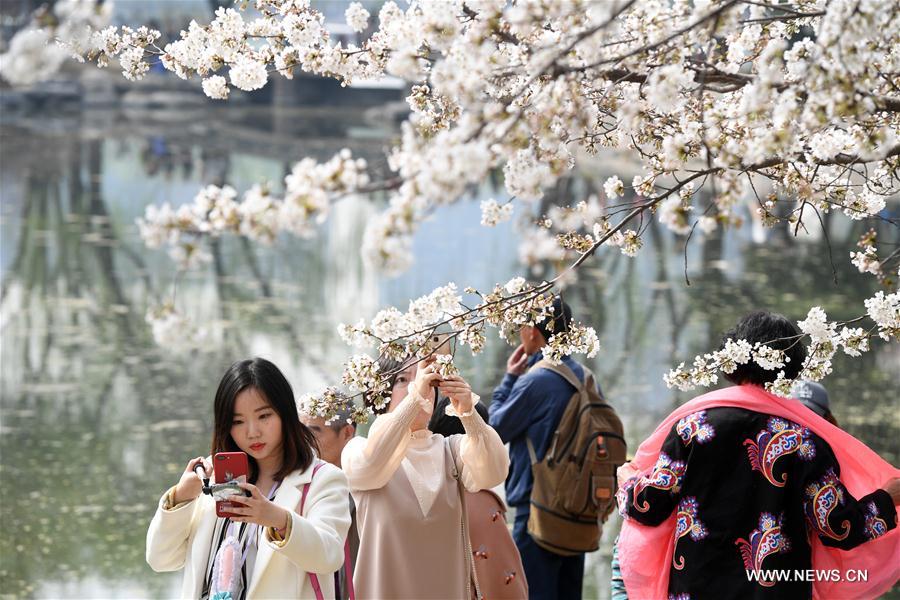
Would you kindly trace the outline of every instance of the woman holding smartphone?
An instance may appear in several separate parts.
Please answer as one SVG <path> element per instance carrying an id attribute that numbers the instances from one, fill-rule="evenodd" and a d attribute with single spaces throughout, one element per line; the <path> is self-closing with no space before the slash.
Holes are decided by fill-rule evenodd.
<path id="1" fill-rule="evenodd" d="M 468 383 L 460 376 L 441 378 L 433 365 L 423 363 L 407 367 L 394 378 L 388 412 L 377 417 L 370 429 L 368 438 L 355 438 L 343 449 L 342 462 L 356 505 L 360 545 L 354 577 L 354 585 L 359 599 L 466 598 L 472 594 L 471 565 L 472 555 L 463 523 L 462 487 L 472 492 L 493 487 L 505 480 L 510 461 L 499 437 L 473 408 L 478 399 L 472 392 Z M 451 400 L 447 413 L 459 417 L 466 433 L 445 438 L 428 430 L 427 425 L 434 406 L 436 388 Z M 380 370 L 396 370 L 400 365 L 383 363 Z"/>
<path id="2" fill-rule="evenodd" d="M 334 596 L 331 574 L 342 566 L 344 542 L 350 522 L 346 478 L 340 470 L 316 457 L 315 437 L 299 420 L 292 389 L 280 370 L 268 360 L 256 358 L 237 362 L 230 367 L 219 384 L 214 403 L 213 456 L 221 452 L 246 452 L 249 465 L 248 482 L 239 484 L 251 495 L 235 499 L 243 505 L 229 508 L 230 517 L 217 517 L 214 497 L 202 493 L 202 482 L 194 470 L 199 462 L 212 475 L 211 460 L 198 457 L 190 460 L 178 483 L 163 494 L 147 535 L 147 562 L 156 572 L 185 569 L 181 597 L 217 600 L 235 600 L 261 598 L 329 598 Z M 320 578 L 315 573 L 328 574 Z"/>

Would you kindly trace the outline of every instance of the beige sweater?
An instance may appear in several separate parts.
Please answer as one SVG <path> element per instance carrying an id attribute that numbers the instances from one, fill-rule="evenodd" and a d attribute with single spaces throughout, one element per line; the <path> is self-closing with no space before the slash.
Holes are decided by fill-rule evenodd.
<path id="1" fill-rule="evenodd" d="M 433 401 L 421 397 L 413 389 L 393 412 L 377 417 L 370 429 L 368 438 L 356 438 L 350 441 L 342 452 L 342 466 L 352 490 L 368 490 L 383 487 L 402 464 L 409 475 L 410 468 L 418 473 L 410 481 L 414 486 L 421 485 L 432 490 L 439 474 L 435 468 L 442 460 L 440 437 L 427 430 L 411 431 L 410 426 L 420 409 L 430 414 Z M 508 454 L 498 434 L 473 410 L 460 418 L 467 433 L 459 442 L 463 484 L 471 492 L 496 486 L 505 480 L 509 465 Z M 452 414 L 452 407 L 448 407 L 448 413 Z M 479 396 L 473 395 L 476 402 Z"/>
<path id="2" fill-rule="evenodd" d="M 372 426 L 369 437 L 353 439 L 343 450 L 342 462 L 353 496 L 357 503 L 360 549 L 354 580 L 358 598 L 452 598 L 465 596 L 465 553 L 461 526 L 462 508 L 455 478 L 456 464 L 460 465 L 459 475 L 466 489 L 473 491 L 493 487 L 506 479 L 509 461 L 507 452 L 495 431 L 487 425 L 475 411 L 461 417 L 466 433 L 445 439 L 426 430 L 410 431 L 410 425 L 420 409 L 431 410 L 431 402 L 411 392 L 394 412 L 378 417 Z"/>

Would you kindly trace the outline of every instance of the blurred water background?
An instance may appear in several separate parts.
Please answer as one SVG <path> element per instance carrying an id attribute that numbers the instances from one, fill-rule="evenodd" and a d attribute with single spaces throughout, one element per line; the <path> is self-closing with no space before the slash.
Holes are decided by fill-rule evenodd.
<path id="1" fill-rule="evenodd" d="M 147 309 L 170 297 L 177 270 L 165 252 L 144 248 L 134 222 L 149 204 L 189 202 L 201 185 L 229 183 L 241 192 L 262 179 L 278 184 L 294 162 L 307 155 L 325 160 L 344 146 L 368 160 L 375 173 L 386 173 L 385 151 L 396 139 L 405 90 L 388 86 L 339 91 L 327 81 L 307 80 L 300 85 L 270 88 L 241 102 L 218 105 L 163 73 L 136 87 L 96 72 L 58 81 L 50 91 L 24 94 L 3 88 L 0 126 L 0 266 L 2 273 L 0 369 L 0 597 L 84 598 L 169 597 L 177 593 L 181 574 L 156 574 L 144 563 L 144 535 L 160 494 L 177 480 L 188 458 L 209 450 L 213 391 L 229 363 L 255 354 L 270 358 L 288 374 L 297 395 L 337 381 L 349 350 L 336 335 L 336 325 L 372 316 L 380 307 L 399 306 L 450 281 L 485 290 L 516 275 L 546 277 L 554 271 L 532 274 L 519 263 L 520 228 L 515 221 L 490 229 L 480 227 L 480 199 L 507 197 L 496 177 L 455 205 L 440 208 L 415 236 L 415 266 L 400 278 L 388 279 L 366 268 L 358 251 L 366 222 L 384 206 L 384 198 L 343 200 L 313 239 L 282 238 L 267 248 L 229 237 L 213 242 L 212 263 L 179 278 L 176 305 L 209 331 L 208 344 L 187 356 L 155 344 L 144 319 Z M 694 236 L 685 253 L 685 239 L 649 222 L 644 250 L 633 260 L 605 250 L 588 262 L 565 294 L 579 318 L 597 327 L 603 349 L 589 364 L 623 418 L 632 450 L 667 412 L 690 396 L 666 389 L 661 376 L 672 366 L 717 347 L 721 334 L 743 313 L 760 306 L 801 320 L 811 305 L 821 305 L 833 319 L 856 317 L 875 287 L 849 264 L 848 255 L 867 225 L 825 216 L 826 234 L 793 236 L 787 229 L 761 231 L 748 219 L 743 229 L 724 235 Z M 834 373 L 826 382 L 839 423 L 896 465 L 900 460 L 899 349 L 874 341 L 872 351 L 857 359 L 836 358 Z M 599 154 L 561 182 L 532 213 L 581 200 L 608 176 L 632 168 L 619 157 Z M 460 356 L 462 370 L 485 401 L 502 376 L 510 347 L 494 336 L 480 357 Z M 615 516 L 607 525 L 601 550 L 587 557 L 585 598 L 609 596 L 609 556 L 619 524 Z M 209 14 L 207 2 L 182 2 L 184 13 Z M 157 2 L 122 4 L 151 17 Z"/>

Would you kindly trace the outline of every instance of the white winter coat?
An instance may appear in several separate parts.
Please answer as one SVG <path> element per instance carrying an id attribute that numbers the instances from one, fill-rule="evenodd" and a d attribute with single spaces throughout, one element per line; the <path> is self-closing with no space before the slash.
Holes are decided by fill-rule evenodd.
<path id="1" fill-rule="evenodd" d="M 260 536 L 255 564 L 247 585 L 247 599 L 316 598 L 307 573 L 317 573 L 323 594 L 327 598 L 334 596 L 332 573 L 342 567 L 344 542 L 351 522 L 349 510 L 347 480 L 342 471 L 327 463 L 317 472 L 309 490 L 302 515 L 297 514 L 304 484 L 309 482 L 315 465 L 322 461 L 317 458 L 307 470 L 290 472 L 279 487 L 273 500 L 278 505 L 291 511 L 292 520 L 290 534 L 281 548 L 263 532 Z M 205 577 L 211 541 L 216 522 L 215 503 L 211 496 L 204 495 L 173 510 L 164 510 L 165 494 L 152 520 L 147 535 L 146 558 L 151 568 L 156 572 L 173 571 L 185 568 L 181 597 L 187 599 L 200 597 Z"/>

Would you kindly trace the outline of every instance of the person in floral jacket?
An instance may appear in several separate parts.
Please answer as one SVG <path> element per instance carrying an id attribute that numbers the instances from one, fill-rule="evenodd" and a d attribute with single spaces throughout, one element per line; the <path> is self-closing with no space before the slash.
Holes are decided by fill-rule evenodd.
<path id="1" fill-rule="evenodd" d="M 842 482 L 841 465 L 829 444 L 802 421 L 742 408 L 738 402 L 688 413 L 672 423 L 651 470 L 631 476 L 618 491 L 619 509 L 625 519 L 647 526 L 660 526 L 674 515 L 674 550 L 667 566 L 669 598 L 810 598 L 813 586 L 805 571 L 814 568 L 812 556 L 813 537 L 825 546 L 849 550 L 885 535 L 897 525 L 896 505 L 900 502 L 900 479 L 888 478 L 882 487 L 856 499 Z M 786 317 L 759 311 L 743 318 L 725 339 L 745 339 L 751 344 L 781 339 L 790 360 L 784 369 L 798 373 L 806 355 L 802 345 L 796 342 L 798 331 Z M 778 374 L 752 363 L 739 366 L 727 377 L 740 387 L 728 389 L 762 397 L 771 396 L 760 387 Z M 809 424 L 823 421 L 802 406 L 793 409 L 810 415 Z"/>

